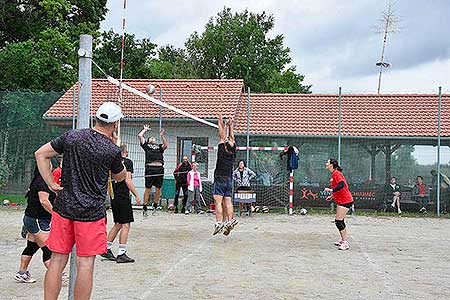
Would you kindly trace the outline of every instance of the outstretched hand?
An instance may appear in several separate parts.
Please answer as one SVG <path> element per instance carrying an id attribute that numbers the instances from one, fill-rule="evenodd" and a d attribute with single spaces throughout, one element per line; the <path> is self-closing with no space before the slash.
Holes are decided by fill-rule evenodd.
<path id="1" fill-rule="evenodd" d="M 150 126 L 149 125 L 145 125 L 144 124 L 143 129 L 147 131 L 150 130 Z"/>
<path id="2" fill-rule="evenodd" d="M 160 136 L 164 136 L 166 131 L 165 128 L 162 128 L 160 132 Z"/>

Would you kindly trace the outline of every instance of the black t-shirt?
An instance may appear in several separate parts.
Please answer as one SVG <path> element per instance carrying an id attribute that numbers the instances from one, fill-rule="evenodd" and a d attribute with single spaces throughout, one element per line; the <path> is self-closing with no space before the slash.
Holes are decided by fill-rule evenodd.
<path id="1" fill-rule="evenodd" d="M 110 171 L 114 174 L 120 173 L 123 169 L 122 158 L 120 148 L 114 144 L 108 137 L 92 129 L 75 129 L 67 132 L 52 141 L 51 145 L 54 150 L 60 154 L 64 154 L 64 166 L 62 169 L 62 184 L 63 190 L 59 192 L 55 201 L 54 210 L 62 216 L 69 219 L 79 221 L 96 221 L 105 217 L 106 213 L 105 200 L 106 196 L 109 172 Z"/>
<path id="2" fill-rule="evenodd" d="M 187 185 L 187 173 L 191 170 L 191 166 L 189 163 L 183 164 L 184 163 L 180 163 L 174 172 L 174 176 L 177 184 L 180 185 Z"/>
<path id="3" fill-rule="evenodd" d="M 218 146 L 218 151 L 215 171 L 214 172 L 214 179 L 231 179 L 232 177 L 233 170 L 233 166 L 236 156 L 235 150 L 231 153 L 226 152 L 224 143 L 220 143 Z M 233 148 L 235 149 L 235 145 Z"/>
<path id="4" fill-rule="evenodd" d="M 126 180 L 119 182 L 113 181 L 113 186 L 114 198 L 128 198 L 129 196 L 130 191 L 125 181 Z M 127 172 L 133 173 L 134 172 L 133 167 L 133 163 L 130 159 L 123 157 L 122 160 Z"/>
<path id="5" fill-rule="evenodd" d="M 33 181 L 30 186 L 30 188 L 27 194 L 27 206 L 25 210 L 25 215 L 37 219 L 50 219 L 51 215 L 42 205 L 39 199 L 39 192 L 44 192 L 49 194 L 49 201 L 53 206 L 56 194 L 50 190 L 45 182 L 39 174 Z"/>
<path id="6" fill-rule="evenodd" d="M 151 144 L 146 141 L 143 145 L 142 143 L 141 146 L 145 152 L 145 156 L 146 158 L 145 162 L 146 164 L 151 163 L 156 161 L 160 162 L 164 165 L 164 160 L 163 155 L 164 151 L 163 144 Z"/>

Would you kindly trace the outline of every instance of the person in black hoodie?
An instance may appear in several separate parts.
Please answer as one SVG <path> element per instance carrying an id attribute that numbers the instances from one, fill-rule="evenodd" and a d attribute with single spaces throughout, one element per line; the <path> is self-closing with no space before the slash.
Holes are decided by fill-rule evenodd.
<path id="1" fill-rule="evenodd" d="M 183 191 L 183 196 L 181 213 L 184 213 L 188 197 L 188 193 L 187 174 L 191 169 L 191 165 L 188 160 L 188 158 L 185 154 L 182 159 L 182 161 L 176 168 L 173 173 L 175 179 L 176 193 L 174 199 L 174 204 L 175 208 L 174 213 L 178 213 L 178 206 L 179 202 L 178 201 L 181 188 Z"/>

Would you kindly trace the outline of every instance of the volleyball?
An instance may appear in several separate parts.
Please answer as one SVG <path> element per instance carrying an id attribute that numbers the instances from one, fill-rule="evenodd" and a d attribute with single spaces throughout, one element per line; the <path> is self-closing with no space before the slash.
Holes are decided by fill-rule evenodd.
<path id="1" fill-rule="evenodd" d="M 263 206 L 262 209 L 263 214 L 264 213 L 268 213 L 269 211 L 269 207 L 267 206 Z"/>
<path id="2" fill-rule="evenodd" d="M 10 205 L 10 201 L 8 199 L 4 199 L 3 201 L 3 205 L 6 206 Z"/>
<path id="3" fill-rule="evenodd" d="M 302 208 L 300 211 L 301 216 L 302 215 L 306 215 L 307 213 L 307 209 L 306 208 Z"/>
<path id="4" fill-rule="evenodd" d="M 260 207 L 259 206 L 255 206 L 255 210 L 254 211 L 255 213 L 259 213 L 260 211 Z"/>
<path id="5" fill-rule="evenodd" d="M 168 207 L 169 212 L 170 211 L 174 211 L 175 209 L 175 208 L 174 204 L 169 204 Z"/>
<path id="6" fill-rule="evenodd" d="M 155 91 L 155 86 L 150 84 L 150 85 L 147 86 L 146 90 L 147 94 L 153 94 Z"/>

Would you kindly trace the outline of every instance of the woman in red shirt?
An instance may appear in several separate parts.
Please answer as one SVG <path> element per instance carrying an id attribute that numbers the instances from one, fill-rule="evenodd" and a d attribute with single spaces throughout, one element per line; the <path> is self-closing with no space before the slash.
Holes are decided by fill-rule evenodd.
<path id="1" fill-rule="evenodd" d="M 325 188 L 324 192 L 332 192 L 331 196 L 327 197 L 327 200 L 335 199 L 337 206 L 335 220 L 336 227 L 338 228 L 341 238 L 338 242 L 334 242 L 336 246 L 339 246 L 338 250 L 349 250 L 349 244 L 347 238 L 346 226 L 344 220 L 347 213 L 354 203 L 353 198 L 348 188 L 348 185 L 342 173 L 342 169 L 339 165 L 336 159 L 330 158 L 326 163 L 326 169 L 331 172 L 330 188 Z"/>

